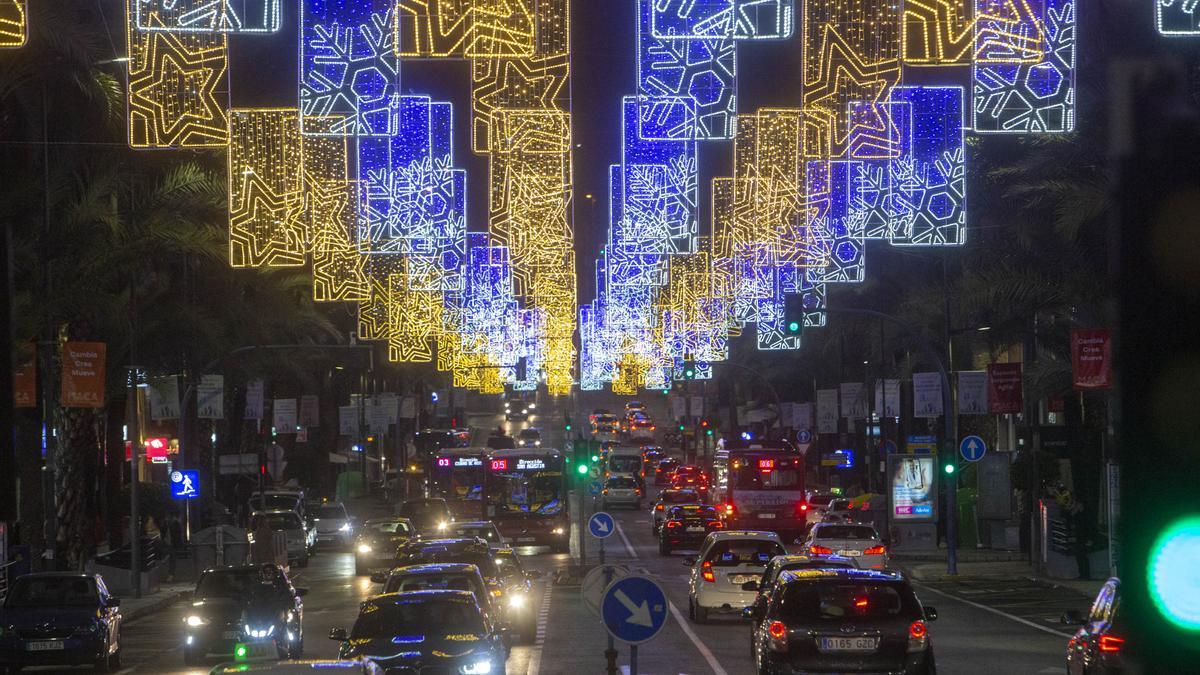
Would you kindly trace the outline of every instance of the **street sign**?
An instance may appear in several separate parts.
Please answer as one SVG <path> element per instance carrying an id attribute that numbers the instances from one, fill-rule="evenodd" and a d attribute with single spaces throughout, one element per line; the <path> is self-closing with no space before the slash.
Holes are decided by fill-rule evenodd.
<path id="1" fill-rule="evenodd" d="M 967 461 L 972 462 L 976 462 L 983 458 L 986 452 L 987 448 L 986 444 L 982 438 L 978 436 L 972 435 L 963 438 L 959 447 L 961 456 Z"/>
<path id="2" fill-rule="evenodd" d="M 909 436 L 906 445 L 906 450 L 908 454 L 935 454 L 937 451 L 937 438 L 933 436 Z"/>
<path id="3" fill-rule="evenodd" d="M 604 539 L 612 535 L 615 529 L 615 522 L 612 516 L 605 512 L 597 512 L 591 516 L 588 522 L 588 528 L 591 535 L 596 538 L 600 539 Z"/>
<path id="4" fill-rule="evenodd" d="M 898 452 L 898 448 L 895 442 L 890 439 L 886 439 L 881 445 L 881 449 L 885 455 L 889 455 L 894 454 Z"/>
<path id="5" fill-rule="evenodd" d="M 659 633 L 665 624 L 668 614 L 668 601 L 662 588 L 652 580 L 643 576 L 629 575 L 611 583 L 605 591 L 601 605 L 601 617 L 608 632 L 616 639 L 631 645 L 636 645 L 649 641 Z"/>
<path id="6" fill-rule="evenodd" d="M 811 443 L 812 439 L 812 434 L 810 430 L 804 429 L 806 430 L 801 430 L 796 433 L 796 438 L 798 443 L 805 444 Z"/>
<path id="7" fill-rule="evenodd" d="M 198 472 L 193 470 L 176 470 L 171 473 L 170 478 L 171 497 L 178 500 L 188 500 L 197 498 L 199 495 L 199 485 Z"/>
<path id="8" fill-rule="evenodd" d="M 605 589 L 613 582 L 630 574 L 629 568 L 623 565 L 600 565 L 588 572 L 581 584 L 581 593 L 585 606 L 597 617 L 601 616 L 600 608 L 604 595 Z"/>
<path id="9" fill-rule="evenodd" d="M 589 485 L 589 493 L 592 495 L 599 495 L 602 489 L 602 485 L 597 481 L 592 481 Z"/>

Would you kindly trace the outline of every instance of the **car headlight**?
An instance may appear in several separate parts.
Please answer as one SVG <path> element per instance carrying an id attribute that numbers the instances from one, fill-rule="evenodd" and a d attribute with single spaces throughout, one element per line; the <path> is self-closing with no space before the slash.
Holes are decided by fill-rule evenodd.
<path id="1" fill-rule="evenodd" d="M 260 627 L 256 628 L 245 624 L 244 629 L 245 634 L 252 638 L 260 639 L 269 637 L 273 635 L 275 631 L 275 626 L 271 625 L 267 627 Z"/>
<path id="2" fill-rule="evenodd" d="M 552 530 L 552 534 L 557 535 L 563 535 L 564 533 L 564 528 L 560 527 L 557 527 Z"/>
<path id="3" fill-rule="evenodd" d="M 348 532 L 350 531 L 351 527 L 349 523 L 344 523 L 339 529 L 339 531 L 344 532 Z"/>
<path id="4" fill-rule="evenodd" d="M 371 553 L 373 549 L 370 545 L 364 543 L 358 545 L 357 550 L 358 554 L 367 554 Z"/>
<path id="5" fill-rule="evenodd" d="M 443 521 L 438 523 L 436 529 L 443 532 L 447 530 L 449 525 L 447 522 Z"/>
<path id="6" fill-rule="evenodd" d="M 540 442 L 542 441 L 538 440 L 534 442 L 536 447 L 540 447 L 542 443 Z"/>
<path id="7" fill-rule="evenodd" d="M 480 660 L 465 665 L 461 667 L 460 672 L 464 675 L 489 675 L 492 671 L 492 662 L 485 660 Z"/>
<path id="8" fill-rule="evenodd" d="M 527 603 L 526 597 L 522 594 L 511 594 L 508 599 L 508 605 L 510 609 L 521 609 L 525 607 Z"/>
<path id="9" fill-rule="evenodd" d="M 204 617 L 196 615 L 190 615 L 186 617 L 185 622 L 189 627 L 201 627 L 209 624 L 211 622 Z"/>
<path id="10" fill-rule="evenodd" d="M 529 409 L 531 410 L 536 409 L 536 405 L 535 403 L 531 403 L 530 405 L 529 403 Z"/>

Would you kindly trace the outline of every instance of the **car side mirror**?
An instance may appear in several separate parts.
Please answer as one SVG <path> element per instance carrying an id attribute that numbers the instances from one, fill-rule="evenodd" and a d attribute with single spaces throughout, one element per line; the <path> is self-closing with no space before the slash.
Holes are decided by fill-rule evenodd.
<path id="1" fill-rule="evenodd" d="M 755 580 L 744 582 L 741 586 L 741 590 L 746 591 L 759 591 L 759 583 Z"/>
<path id="2" fill-rule="evenodd" d="M 688 556 L 682 559 L 682 565 L 689 567 L 693 567 L 696 563 L 696 557 Z"/>
<path id="3" fill-rule="evenodd" d="M 742 617 L 747 620 L 755 620 L 755 615 L 754 606 L 747 606 L 742 611 Z"/>
<path id="4" fill-rule="evenodd" d="M 925 620 L 930 622 L 938 620 L 938 613 L 935 607 L 931 606 L 926 606 L 924 609 L 924 614 Z"/>
<path id="5" fill-rule="evenodd" d="M 344 628 L 335 627 L 330 630 L 329 639 L 344 642 L 348 640 L 348 636 Z"/>
<path id="6" fill-rule="evenodd" d="M 309 593 L 309 588 L 297 588 L 296 593 L 298 597 L 303 597 Z"/>
<path id="7" fill-rule="evenodd" d="M 381 584 L 385 583 L 387 579 L 387 574 L 383 572 L 375 572 L 370 574 L 370 580 L 372 583 Z"/>
<path id="8" fill-rule="evenodd" d="M 118 597 L 110 597 L 107 601 L 106 606 L 110 608 L 119 608 L 121 604 L 121 599 Z"/>
<path id="9" fill-rule="evenodd" d="M 1082 625 L 1084 622 L 1083 618 L 1079 612 L 1075 611 L 1067 611 L 1062 614 L 1060 621 L 1063 625 L 1074 626 Z"/>

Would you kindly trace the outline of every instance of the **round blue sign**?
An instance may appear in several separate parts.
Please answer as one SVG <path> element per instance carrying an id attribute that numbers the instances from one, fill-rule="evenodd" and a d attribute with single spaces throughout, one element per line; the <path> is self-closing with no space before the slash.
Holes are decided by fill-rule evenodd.
<path id="1" fill-rule="evenodd" d="M 641 576 L 627 576 L 612 582 L 605 591 L 601 604 L 601 616 L 607 631 L 616 639 L 629 644 L 641 644 L 655 637 L 664 627 L 668 613 L 668 601 L 662 588 L 651 579 Z"/>
<path id="2" fill-rule="evenodd" d="M 612 535 L 615 529 L 615 521 L 611 515 L 605 512 L 597 512 L 591 516 L 588 522 L 588 528 L 591 535 L 596 538 L 603 539 Z"/>
<path id="3" fill-rule="evenodd" d="M 810 443 L 812 440 L 812 434 L 810 430 L 801 430 L 796 433 L 797 442 L 802 443 Z"/>
<path id="4" fill-rule="evenodd" d="M 960 454 L 966 461 L 973 462 L 979 461 L 985 455 L 987 448 L 986 444 L 981 437 L 973 435 L 963 438 L 960 444 Z"/>

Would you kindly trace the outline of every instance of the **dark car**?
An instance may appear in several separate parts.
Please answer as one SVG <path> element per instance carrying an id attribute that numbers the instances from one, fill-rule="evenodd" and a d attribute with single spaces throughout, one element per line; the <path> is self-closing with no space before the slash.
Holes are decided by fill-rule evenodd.
<path id="1" fill-rule="evenodd" d="M 709 533 L 723 528 L 723 524 L 715 507 L 701 504 L 686 504 L 671 507 L 666 514 L 659 535 L 659 555 L 670 555 L 676 548 L 698 549 Z"/>
<path id="2" fill-rule="evenodd" d="M 669 483 L 673 473 L 680 463 L 678 459 L 668 458 L 660 461 L 655 469 L 654 480 L 654 485 L 664 485 Z"/>
<path id="3" fill-rule="evenodd" d="M 493 556 L 498 568 L 503 591 L 503 602 L 505 619 L 509 627 L 516 632 L 516 641 L 526 644 L 533 644 L 536 638 L 537 610 L 533 590 L 532 581 L 543 576 L 539 571 L 526 571 L 515 551 L 509 547 L 493 551 Z"/>
<path id="4" fill-rule="evenodd" d="M 1063 624 L 1080 627 L 1069 642 L 1067 652 L 1067 669 L 1069 674 L 1099 673 L 1112 674 L 1124 672 L 1125 627 L 1120 614 L 1121 589 L 1119 579 L 1115 577 L 1109 579 L 1100 590 L 1087 616 L 1082 616 L 1075 612 L 1067 612 L 1062 619 Z"/>
<path id="5" fill-rule="evenodd" d="M 493 590 L 501 590 L 500 576 L 498 568 L 486 543 L 476 538 L 448 538 L 444 539 L 423 539 L 413 540 L 403 544 L 396 551 L 396 567 L 442 563 L 462 563 L 475 565 L 485 580 Z M 495 592 L 492 597 L 498 597 Z"/>
<path id="6" fill-rule="evenodd" d="M 835 672 L 904 673 L 908 675 L 928 675 L 936 672 L 932 643 L 926 622 L 936 620 L 936 610 L 922 606 L 907 580 L 897 573 L 851 569 L 809 569 L 782 572 L 765 607 L 753 605 L 744 610 L 746 615 L 760 625 L 753 648 L 758 672 L 767 675 L 802 672 Z"/>
<path id="7" fill-rule="evenodd" d="M 369 574 L 372 569 L 389 568 L 393 566 L 395 561 L 395 553 L 399 545 L 417 536 L 416 531 L 408 519 L 395 517 L 368 520 L 360 526 L 354 548 L 355 558 L 355 571 L 358 576 Z"/>
<path id="8" fill-rule="evenodd" d="M 433 563 L 435 564 L 413 565 L 395 568 L 389 572 L 372 574 L 372 582 L 384 584 L 381 593 L 392 593 L 425 590 L 466 590 L 475 594 L 477 601 L 484 613 L 497 622 L 501 621 L 502 615 L 499 605 L 493 602 L 493 588 L 484 579 L 476 565 L 465 563 Z"/>
<path id="9" fill-rule="evenodd" d="M 399 506 L 396 515 L 400 517 L 407 518 L 419 533 L 435 535 L 446 532 L 454 518 L 444 498 L 421 498 L 406 500 Z"/>
<path id="10" fill-rule="evenodd" d="M 24 575 L 15 580 L 0 611 L 0 669 L 47 665 L 60 666 L 91 664 L 100 672 L 120 669 L 121 659 L 121 616 L 119 599 L 109 593 L 101 576 L 93 574 L 56 572 Z"/>
<path id="11" fill-rule="evenodd" d="M 651 511 L 652 532 L 656 537 L 665 518 L 667 510 L 674 505 L 694 503 L 699 504 L 704 503 L 697 490 L 689 488 L 678 489 L 668 488 L 661 491 Z"/>
<path id="12" fill-rule="evenodd" d="M 185 615 L 184 659 L 186 664 L 195 665 L 208 658 L 230 658 L 238 655 L 239 645 L 244 645 L 257 657 L 299 658 L 303 651 L 303 605 L 301 598 L 308 590 L 295 588 L 282 569 L 273 563 L 209 569 L 202 573 L 193 592 L 192 602 Z"/>
<path id="13" fill-rule="evenodd" d="M 330 638 L 341 642 L 340 658 L 368 657 L 389 672 L 406 673 L 485 673 L 489 675 L 504 675 L 507 654 L 503 632 L 480 609 L 472 592 L 453 590 L 431 590 L 379 595 L 362 603 L 359 614 L 349 635 L 343 628 L 331 629 Z"/>
<path id="14" fill-rule="evenodd" d="M 823 556 L 814 556 L 806 554 L 788 554 L 773 557 L 758 580 L 744 582 L 741 590 L 756 591 L 757 595 L 751 606 L 765 610 L 773 590 L 782 574 L 787 571 L 831 568 L 838 569 L 855 569 L 856 565 L 853 559 L 837 555 Z M 751 646 L 753 654 L 753 647 L 763 626 L 762 621 L 752 620 Z"/>

